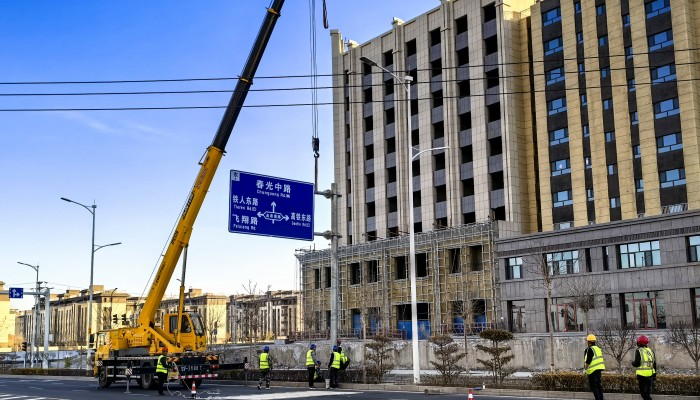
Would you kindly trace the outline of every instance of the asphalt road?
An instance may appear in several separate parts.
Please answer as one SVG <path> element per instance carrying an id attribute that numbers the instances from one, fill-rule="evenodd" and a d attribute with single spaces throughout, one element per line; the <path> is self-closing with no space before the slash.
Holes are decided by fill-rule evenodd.
<path id="1" fill-rule="evenodd" d="M 147 397 L 170 398 L 192 398 L 189 390 L 185 390 L 178 384 L 171 383 L 165 396 L 158 396 L 157 391 L 140 389 L 136 384 L 130 385 L 130 394 L 125 393 L 127 385 L 122 382 L 114 384 L 106 389 L 97 389 L 95 380 L 53 377 L 31 378 L 2 376 L 0 380 L 0 400 L 110 400 Z M 258 391 L 255 386 L 234 386 L 206 381 L 198 391 L 198 398 L 244 400 L 308 399 L 329 400 L 341 399 L 348 400 L 382 399 L 387 400 L 412 400 L 416 399 L 431 400 L 466 400 L 466 394 L 458 395 L 427 395 L 419 393 L 365 391 L 316 389 L 312 391 L 307 389 L 279 387 L 274 386 L 269 390 Z M 520 397 L 501 397 L 482 395 L 476 392 L 474 400 L 491 400 L 520 399 Z M 537 400 L 541 399 L 523 397 L 522 399 Z"/>

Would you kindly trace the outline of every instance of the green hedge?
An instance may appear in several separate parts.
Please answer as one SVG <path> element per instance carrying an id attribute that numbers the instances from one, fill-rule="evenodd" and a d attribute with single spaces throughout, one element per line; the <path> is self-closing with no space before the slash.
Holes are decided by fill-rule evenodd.
<path id="1" fill-rule="evenodd" d="M 32 375 L 55 376 L 87 376 L 92 377 L 92 370 L 88 371 L 81 369 L 76 369 L 54 368 L 49 369 L 33 368 L 11 368 L 9 369 L 1 369 L 0 374 L 21 375 Z"/>
<path id="2" fill-rule="evenodd" d="M 585 373 L 565 372 L 533 374 L 530 381 L 531 389 L 542 390 L 583 392 L 590 391 Z M 697 395 L 700 391 L 700 375 L 668 375 L 658 374 L 652 393 L 671 395 Z M 639 393 L 638 381 L 635 374 L 624 374 L 603 372 L 602 383 L 604 392 L 615 393 Z"/>

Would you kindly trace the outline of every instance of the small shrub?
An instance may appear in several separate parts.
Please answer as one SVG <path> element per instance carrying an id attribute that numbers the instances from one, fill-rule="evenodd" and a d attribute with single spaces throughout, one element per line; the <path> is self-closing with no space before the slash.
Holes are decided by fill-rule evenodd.
<path id="1" fill-rule="evenodd" d="M 505 367 L 514 357 L 514 355 L 504 355 L 512 349 L 508 346 L 502 346 L 500 342 L 506 342 L 514 339 L 514 335 L 508 331 L 499 329 L 486 329 L 479 334 L 481 338 L 491 341 L 491 347 L 481 345 L 477 345 L 477 349 L 486 353 L 492 357 L 487 360 L 477 359 L 477 361 L 488 368 L 492 373 L 494 383 L 502 383 L 505 377 L 512 372 Z"/>
<path id="2" fill-rule="evenodd" d="M 530 381 L 531 389 L 538 390 L 584 392 L 589 391 L 588 381 L 585 374 L 567 371 L 567 372 L 542 373 L 533 375 Z M 673 395 L 697 395 L 700 391 L 700 376 L 694 375 L 667 375 L 659 374 L 657 378 L 653 392 L 658 394 Z M 639 387 L 635 374 L 624 374 L 603 372 L 602 381 L 603 388 L 606 393 L 638 393 Z"/>
<path id="3" fill-rule="evenodd" d="M 459 346 L 453 342 L 453 338 L 449 335 L 437 335 L 430 338 L 430 343 L 436 346 L 437 348 L 434 352 L 438 361 L 430 361 L 434 368 L 440 373 L 442 381 L 442 385 L 448 386 L 451 385 L 455 377 L 465 370 L 458 362 L 467 355 L 459 350 Z"/>

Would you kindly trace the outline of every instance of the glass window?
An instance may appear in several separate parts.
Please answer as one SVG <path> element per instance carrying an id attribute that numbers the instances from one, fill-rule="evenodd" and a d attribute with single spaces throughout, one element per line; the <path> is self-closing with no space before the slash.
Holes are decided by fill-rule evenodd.
<path id="1" fill-rule="evenodd" d="M 682 134 L 679 132 L 659 137 L 656 138 L 658 153 L 662 153 L 680 149 L 684 148 L 683 147 L 682 138 Z"/>
<path id="2" fill-rule="evenodd" d="M 631 125 L 637 125 L 639 121 L 638 120 L 638 112 L 636 111 L 632 111 L 634 112 L 630 112 L 630 117 Z"/>
<path id="3" fill-rule="evenodd" d="M 586 191 L 587 197 L 587 201 L 593 201 L 594 199 L 594 190 L 591 188 L 587 188 Z"/>
<path id="4" fill-rule="evenodd" d="M 510 280 L 511 279 L 518 279 L 522 278 L 522 257 L 516 257 L 512 258 L 508 258 L 507 263 L 506 275 L 506 279 Z"/>
<path id="5" fill-rule="evenodd" d="M 571 303 L 569 299 L 553 298 L 550 307 L 551 320 L 554 325 L 554 331 L 558 332 L 577 331 L 583 330 L 583 315 L 579 319 L 577 307 Z"/>
<path id="6" fill-rule="evenodd" d="M 606 10 L 605 4 L 601 4 L 596 7 L 596 12 L 598 16 L 601 16 L 605 14 Z"/>
<path id="7" fill-rule="evenodd" d="M 575 3 L 574 1 L 574 6 L 575 14 L 577 14 L 581 13 L 582 10 L 580 1 L 576 1 Z"/>
<path id="8" fill-rule="evenodd" d="M 526 316 L 525 301 L 508 301 L 508 306 L 510 319 L 509 322 L 511 332 L 518 333 L 527 333 L 526 324 Z"/>
<path id="9" fill-rule="evenodd" d="M 685 173 L 684 168 L 678 168 L 659 172 L 661 188 L 664 188 L 676 186 L 681 186 L 686 184 Z"/>
<path id="10" fill-rule="evenodd" d="M 550 25 L 555 22 L 560 21 L 561 21 L 561 14 L 560 9 L 558 6 L 557 8 L 547 11 L 542 15 L 543 25 L 544 26 L 546 26 Z"/>
<path id="11" fill-rule="evenodd" d="M 605 141 L 609 143 L 615 141 L 615 132 L 613 131 L 607 131 L 609 132 L 605 132 Z"/>
<path id="12" fill-rule="evenodd" d="M 659 119 L 678 114 L 680 113 L 679 106 L 679 102 L 677 97 L 669 99 L 654 103 L 654 107 L 655 119 Z"/>
<path id="13" fill-rule="evenodd" d="M 545 73 L 546 77 L 546 85 L 550 85 L 561 81 L 564 81 L 565 78 L 564 69 L 563 67 L 559 67 L 550 70 Z"/>
<path id="14" fill-rule="evenodd" d="M 688 238 L 689 258 L 689 262 L 700 262 L 700 236 L 692 236 Z M 697 295 L 700 295 L 700 292 L 695 291 Z M 700 314 L 697 316 L 700 317 Z"/>
<path id="15" fill-rule="evenodd" d="M 654 0 L 649 2 L 645 3 L 646 18 L 649 19 L 666 12 L 670 11 L 670 0 Z"/>
<path id="16" fill-rule="evenodd" d="M 635 326 L 639 329 L 666 329 L 665 306 L 663 291 L 652 291 L 648 292 L 628 293 L 624 294 L 625 304 L 624 310 L 625 312 L 625 323 L 631 325 Z"/>
<path id="17" fill-rule="evenodd" d="M 581 94 L 580 97 L 581 106 L 587 106 L 587 97 L 585 93 L 583 94 Z"/>
<path id="18" fill-rule="evenodd" d="M 558 52 L 563 50 L 563 42 L 562 37 L 558 37 L 544 43 L 544 49 L 545 55 L 550 55 Z"/>
<path id="19" fill-rule="evenodd" d="M 605 68 L 601 68 L 600 73 L 601 71 L 601 79 L 604 79 L 610 77 L 610 68 L 608 67 L 603 67 Z"/>
<path id="20" fill-rule="evenodd" d="M 634 145 L 633 148 L 633 157 L 636 158 L 641 158 L 641 146 L 639 145 Z"/>
<path id="21" fill-rule="evenodd" d="M 560 191 L 553 194 L 553 207 L 560 207 L 573 204 L 572 197 L 572 190 L 566 190 L 564 191 Z"/>
<path id="22" fill-rule="evenodd" d="M 633 50 L 632 46 L 626 46 L 625 49 L 625 54 L 627 59 L 633 58 Z"/>
<path id="23" fill-rule="evenodd" d="M 608 166 L 607 164 L 608 175 L 613 175 L 617 173 L 617 168 L 616 164 L 609 164 Z"/>
<path id="24" fill-rule="evenodd" d="M 648 40 L 649 52 L 653 51 L 669 46 L 673 44 L 673 37 L 672 30 L 670 29 L 650 36 L 648 36 Z"/>
<path id="25" fill-rule="evenodd" d="M 589 156 L 584 156 L 584 160 L 585 168 L 588 169 L 592 168 L 592 164 L 591 157 Z"/>
<path id="26" fill-rule="evenodd" d="M 560 275 L 571 274 L 580 272 L 579 266 L 578 251 L 574 250 L 575 251 L 570 251 L 550 253 L 546 253 L 546 260 L 552 275 Z"/>
<path id="27" fill-rule="evenodd" d="M 620 268 L 624 269 L 631 268 L 635 268 L 649 266 L 661 266 L 660 255 L 659 241 L 649 241 L 647 242 L 643 242 L 624 244 L 618 246 L 620 257 Z"/>
<path id="28" fill-rule="evenodd" d="M 651 74 L 652 84 L 654 84 L 676 80 L 676 67 L 674 63 L 673 63 L 651 69 Z"/>
<path id="29" fill-rule="evenodd" d="M 548 115 L 554 115 L 563 112 L 567 110 L 566 104 L 566 100 L 565 96 L 560 98 L 554 99 L 547 102 Z"/>
<path id="30" fill-rule="evenodd" d="M 644 186 L 643 179 L 636 179 L 635 182 L 636 191 L 639 192 L 643 192 L 644 190 Z"/>
<path id="31" fill-rule="evenodd" d="M 608 39 L 607 35 L 603 35 L 598 38 L 599 40 L 599 46 L 606 46 L 608 43 Z"/>
<path id="32" fill-rule="evenodd" d="M 585 67 L 584 63 L 578 63 L 578 70 L 579 74 L 585 74 Z"/>
<path id="33" fill-rule="evenodd" d="M 584 32 L 577 32 L 576 35 L 578 44 L 582 44 L 584 42 L 583 33 Z"/>
<path id="34" fill-rule="evenodd" d="M 587 125 L 583 125 L 582 127 L 583 137 L 589 137 L 590 135 L 589 126 Z"/>
<path id="35" fill-rule="evenodd" d="M 608 110 L 612 108 L 612 99 L 610 98 L 603 100 L 603 108 L 604 110 Z"/>
<path id="36" fill-rule="evenodd" d="M 568 128 L 561 128 L 549 132 L 550 145 L 554 145 L 564 143 L 569 141 L 569 137 Z"/>
<path id="37" fill-rule="evenodd" d="M 564 159 L 562 160 L 558 160 L 554 162 L 551 163 L 552 172 L 552 176 L 556 176 L 561 175 L 568 174 L 571 172 L 570 167 L 570 163 L 569 159 Z"/>
<path id="38" fill-rule="evenodd" d="M 614 197 L 610 198 L 610 208 L 617 208 L 621 206 L 619 197 Z"/>
<path id="39" fill-rule="evenodd" d="M 625 27 L 630 26 L 631 22 L 630 19 L 630 15 L 628 14 L 624 14 L 623 16 L 622 14 L 622 18 L 623 26 Z"/>

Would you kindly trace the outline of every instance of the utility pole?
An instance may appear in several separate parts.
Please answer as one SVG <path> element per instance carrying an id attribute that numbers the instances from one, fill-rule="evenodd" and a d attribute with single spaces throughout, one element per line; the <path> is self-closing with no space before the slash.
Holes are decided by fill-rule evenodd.
<path id="1" fill-rule="evenodd" d="M 332 182 L 330 190 L 322 191 L 316 191 L 315 194 L 323 196 L 331 201 L 331 229 L 321 233 L 314 231 L 314 236 L 321 236 L 331 241 L 331 288 L 330 292 L 331 310 L 330 333 L 331 345 L 336 342 L 338 335 L 338 301 L 339 283 L 338 260 L 338 240 L 341 236 L 337 230 L 337 210 L 338 198 L 342 196 L 336 192 L 336 184 Z"/>

